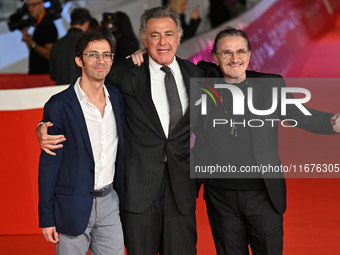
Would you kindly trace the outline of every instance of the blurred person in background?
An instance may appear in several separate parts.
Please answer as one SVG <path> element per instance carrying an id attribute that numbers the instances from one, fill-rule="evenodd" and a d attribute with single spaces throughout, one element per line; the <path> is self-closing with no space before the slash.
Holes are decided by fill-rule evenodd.
<path id="1" fill-rule="evenodd" d="M 130 19 L 126 13 L 122 12 L 117 12 L 113 14 L 114 18 L 114 24 L 115 28 L 113 32 L 113 34 L 115 37 L 116 42 L 116 46 L 115 59 L 118 60 L 123 59 L 134 52 L 139 49 L 139 43 L 136 36 L 135 36 L 132 25 Z"/>
<path id="2" fill-rule="evenodd" d="M 29 26 L 21 30 L 22 34 L 22 41 L 26 43 L 30 51 L 29 54 L 29 74 L 40 74 L 49 73 L 49 60 L 50 54 L 53 44 L 57 41 L 58 37 L 58 33 L 53 21 L 46 13 L 44 6 L 44 2 L 41 0 L 27 0 L 27 6 L 29 13 L 36 21 L 35 29 L 33 35 L 28 34 Z"/>
<path id="3" fill-rule="evenodd" d="M 91 15 L 88 9 L 82 8 L 75 8 L 71 13 L 71 19 L 70 28 L 65 36 L 60 39 L 53 45 L 50 57 L 50 75 L 51 79 L 56 81 L 56 85 L 60 85 L 69 84 L 73 82 L 77 78 L 81 75 L 81 68 L 76 64 L 75 59 L 75 47 L 76 43 L 81 36 L 89 27 L 91 19 Z"/>
<path id="4" fill-rule="evenodd" d="M 92 16 L 90 22 L 89 27 L 89 31 L 90 29 L 95 30 L 99 29 L 99 23 L 97 19 L 93 17 Z"/>
<path id="5" fill-rule="evenodd" d="M 180 17 L 182 25 L 183 33 L 182 41 L 189 39 L 195 35 L 197 31 L 199 25 L 201 21 L 199 10 L 199 6 L 197 5 L 193 12 L 191 14 L 191 18 L 188 24 L 187 25 L 185 14 L 184 14 L 187 7 L 187 0 L 168 0 L 168 1 L 167 5 L 173 9 Z"/>
<path id="6" fill-rule="evenodd" d="M 245 9 L 247 4 L 247 0 L 209 0 L 209 15 L 208 15 L 212 28 L 218 27 L 218 26 L 242 13 Z"/>

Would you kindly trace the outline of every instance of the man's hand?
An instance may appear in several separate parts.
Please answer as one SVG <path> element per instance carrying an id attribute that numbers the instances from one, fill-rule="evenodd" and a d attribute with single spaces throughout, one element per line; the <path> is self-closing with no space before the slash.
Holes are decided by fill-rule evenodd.
<path id="1" fill-rule="evenodd" d="M 331 125 L 333 126 L 333 130 L 338 133 L 340 133 L 340 113 L 336 113 L 338 114 L 334 114 L 331 119 Z"/>
<path id="2" fill-rule="evenodd" d="M 22 36 L 22 41 L 26 43 L 28 45 L 26 46 L 30 48 L 33 42 L 33 39 L 31 35 L 27 33 L 28 29 L 28 27 L 25 28 L 21 30 Z"/>
<path id="3" fill-rule="evenodd" d="M 42 57 L 49 60 L 51 51 L 53 44 L 54 43 L 47 43 L 43 45 L 40 45 L 35 42 L 34 41 L 32 36 L 27 33 L 27 29 L 29 28 L 25 28 L 21 30 L 22 34 L 22 41 L 25 42 L 28 48 L 32 48 L 33 44 L 35 45 L 34 50 L 37 53 Z"/>
<path id="4" fill-rule="evenodd" d="M 197 5 L 191 15 L 191 18 L 195 20 L 199 19 L 200 18 L 199 5 Z"/>
<path id="5" fill-rule="evenodd" d="M 40 144 L 41 149 L 43 150 L 48 154 L 55 156 L 57 154 L 53 152 L 50 150 L 58 149 L 63 147 L 62 142 L 66 141 L 66 138 L 62 135 L 48 135 L 47 132 L 48 127 L 54 126 L 52 125 L 54 124 L 50 122 L 46 122 L 38 126 L 36 130 L 36 134 Z"/>
<path id="6" fill-rule="evenodd" d="M 131 58 L 134 64 L 140 66 L 141 66 L 141 65 L 144 61 L 143 54 L 147 53 L 147 49 L 140 49 L 138 50 L 132 54 L 126 57 L 126 59 Z"/>
<path id="7" fill-rule="evenodd" d="M 43 227 L 42 232 L 45 238 L 48 242 L 54 243 L 58 243 L 59 241 L 59 236 L 57 232 L 56 231 L 56 227 L 52 226 L 54 227 L 50 227 L 44 228 Z"/>

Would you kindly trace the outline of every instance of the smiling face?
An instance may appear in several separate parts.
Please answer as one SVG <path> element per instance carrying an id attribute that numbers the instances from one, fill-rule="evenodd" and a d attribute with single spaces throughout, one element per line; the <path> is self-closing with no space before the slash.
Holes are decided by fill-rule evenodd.
<path id="1" fill-rule="evenodd" d="M 239 83 L 246 79 L 246 70 L 248 66 L 251 53 L 248 49 L 246 42 L 244 38 L 240 36 L 227 36 L 220 39 L 217 46 L 217 52 L 213 54 L 214 59 L 216 63 L 220 68 L 227 83 Z M 239 51 L 248 51 L 245 56 L 241 58 L 235 53 Z M 228 51 L 233 52 L 230 57 L 223 57 L 222 51 Z"/>
<path id="2" fill-rule="evenodd" d="M 78 57 L 75 58 L 77 65 L 82 68 L 82 77 L 89 80 L 98 81 L 104 81 L 106 76 L 110 70 L 112 65 L 112 61 L 106 62 L 103 60 L 102 53 L 110 53 L 111 49 L 110 44 L 105 40 L 96 40 L 89 42 L 83 53 L 84 54 L 91 52 L 96 52 L 100 54 L 100 57 L 96 61 L 92 62 L 88 59 L 90 58 L 86 55 L 82 55 L 82 58 Z"/>
<path id="3" fill-rule="evenodd" d="M 172 18 L 169 17 L 165 18 L 150 18 L 146 24 L 146 31 L 145 36 L 142 40 L 145 46 L 148 50 L 149 56 L 156 62 L 161 65 L 167 66 L 173 62 L 180 40 L 180 36 L 177 29 L 176 25 Z"/>

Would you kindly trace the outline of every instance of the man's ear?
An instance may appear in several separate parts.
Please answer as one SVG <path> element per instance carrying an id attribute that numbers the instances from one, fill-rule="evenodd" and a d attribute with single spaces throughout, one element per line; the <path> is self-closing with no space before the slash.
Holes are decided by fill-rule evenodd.
<path id="1" fill-rule="evenodd" d="M 88 30 L 90 25 L 90 21 L 86 21 L 82 26 L 81 24 L 81 30 L 85 31 L 84 32 Z"/>
<path id="2" fill-rule="evenodd" d="M 145 37 L 142 37 L 141 40 L 145 48 L 147 48 L 147 41 Z"/>
<path id="3" fill-rule="evenodd" d="M 76 64 L 80 67 L 82 68 L 83 66 L 83 62 L 81 58 L 76 56 L 75 59 Z"/>
<path id="4" fill-rule="evenodd" d="M 220 64 L 218 59 L 215 53 L 212 54 L 212 55 L 217 66 L 221 65 Z"/>
<path id="5" fill-rule="evenodd" d="M 183 34 L 182 34 L 178 36 L 178 40 L 177 45 L 178 47 L 180 43 L 183 36 Z"/>

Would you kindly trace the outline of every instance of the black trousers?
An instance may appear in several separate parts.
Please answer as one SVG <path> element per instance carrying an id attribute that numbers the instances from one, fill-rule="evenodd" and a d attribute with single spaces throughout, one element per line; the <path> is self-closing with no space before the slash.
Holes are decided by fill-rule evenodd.
<path id="1" fill-rule="evenodd" d="M 181 215 L 178 210 L 172 190 L 167 166 L 165 166 L 162 182 L 158 193 L 155 199 L 145 212 L 141 213 L 134 213 L 125 211 L 122 218 L 123 228 L 126 249 L 128 255 L 196 255 L 196 249 L 197 237 L 195 212 L 189 215 Z"/>
<path id="2" fill-rule="evenodd" d="M 253 255 L 281 255 L 283 248 L 283 216 L 275 211 L 272 205 L 266 190 L 257 190 L 245 191 L 231 190 L 205 185 L 204 190 L 204 198 L 206 202 L 208 215 L 215 244 L 218 255 L 249 255 L 248 245 L 250 245 Z"/>

